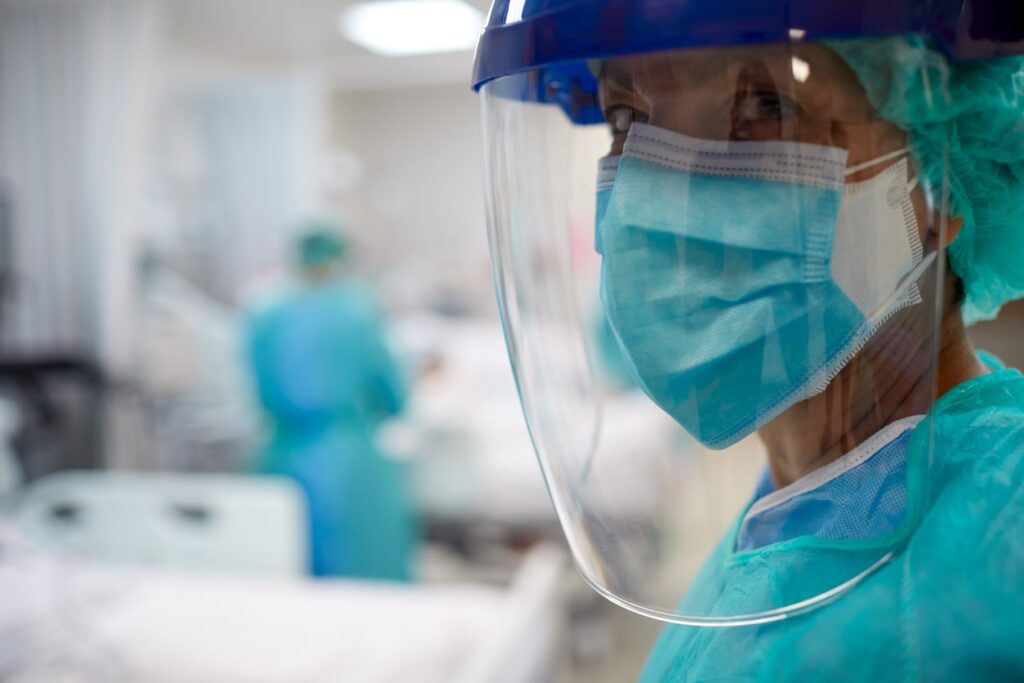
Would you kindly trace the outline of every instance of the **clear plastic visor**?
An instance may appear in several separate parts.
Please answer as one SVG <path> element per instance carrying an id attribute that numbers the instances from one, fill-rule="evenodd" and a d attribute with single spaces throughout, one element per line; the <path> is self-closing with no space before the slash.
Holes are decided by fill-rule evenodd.
<path id="1" fill-rule="evenodd" d="M 938 320 L 953 302 L 943 260 L 948 214 L 941 149 L 915 150 L 913 135 L 882 116 L 886 103 L 871 101 L 865 83 L 892 77 L 883 61 L 849 63 L 841 44 L 796 43 L 641 54 L 586 64 L 598 85 L 594 94 L 580 84 L 561 84 L 571 99 L 548 105 L 520 95 L 556 86 L 540 70 L 489 83 L 482 90 L 482 123 L 489 226 L 496 287 L 522 403 L 549 491 L 582 574 L 601 594 L 635 611 L 670 622 L 713 626 L 747 624 L 780 619 L 834 600 L 897 552 L 914 528 L 931 456 L 926 416 L 934 401 Z M 567 115 L 574 97 L 604 113 L 604 125 L 575 126 Z M 943 97 L 942 64 L 929 52 L 930 71 L 915 86 Z M 927 174 L 919 159 L 930 154 Z"/>

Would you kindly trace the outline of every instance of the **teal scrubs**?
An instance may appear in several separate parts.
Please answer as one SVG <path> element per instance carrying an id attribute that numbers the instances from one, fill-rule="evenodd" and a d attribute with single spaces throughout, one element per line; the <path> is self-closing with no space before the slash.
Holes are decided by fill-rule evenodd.
<path id="1" fill-rule="evenodd" d="M 683 601 L 683 608 L 721 614 L 744 612 L 747 604 L 784 604 L 806 595 L 808 587 L 834 585 L 889 549 L 896 556 L 832 604 L 780 622 L 737 628 L 665 627 L 640 679 L 644 681 L 778 681 L 783 680 L 876 681 L 929 681 L 1024 680 L 1024 466 L 1024 377 L 1016 370 L 999 368 L 991 374 L 962 383 L 939 399 L 931 415 L 919 424 L 908 443 L 906 467 L 906 514 L 903 524 L 876 537 L 834 540 L 801 535 L 743 552 L 735 552 L 738 522 L 710 558 Z M 928 463 L 928 423 L 935 428 L 934 462 Z"/>
<path id="2" fill-rule="evenodd" d="M 272 422 L 272 434 L 259 462 L 259 471 L 291 477 L 303 488 L 308 501 L 311 532 L 311 562 L 313 574 L 403 580 L 409 579 L 411 556 L 416 544 L 416 529 L 403 464 L 382 456 L 374 446 L 374 430 L 380 421 L 401 411 L 406 394 L 396 365 L 384 341 L 380 321 L 366 290 L 340 282 L 296 291 L 257 316 L 250 325 L 249 350 L 260 400 Z"/>

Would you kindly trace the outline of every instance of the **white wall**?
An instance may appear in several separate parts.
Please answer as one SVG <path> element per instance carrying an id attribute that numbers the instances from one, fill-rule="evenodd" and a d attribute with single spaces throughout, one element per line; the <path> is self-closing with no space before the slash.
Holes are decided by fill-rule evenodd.
<path id="1" fill-rule="evenodd" d="M 205 271 L 186 273 L 212 294 L 229 303 L 241 302 L 290 268 L 294 233 L 303 217 L 336 217 L 353 239 L 353 269 L 377 287 L 388 306 L 399 309 L 437 304 L 492 315 L 494 308 L 487 249 L 479 155 L 478 100 L 468 85 L 440 85 L 418 88 L 331 91 L 312 72 L 296 69 L 233 71 L 179 52 L 176 61 L 194 60 L 184 69 L 177 69 L 161 108 L 161 134 L 154 150 L 160 173 L 161 201 L 172 209 L 167 219 L 177 243 L 195 251 L 193 264 L 208 260 Z"/>
<path id="2" fill-rule="evenodd" d="M 162 253 L 208 294 L 229 305 L 242 302 L 247 284 L 286 267 L 294 228 L 322 205 L 318 195 L 326 106 L 319 78 L 299 70 L 225 68 L 179 52 L 173 53 L 177 66 L 161 99 L 151 167 L 152 199 L 162 215 L 149 229 L 149 237 Z"/>
<path id="3" fill-rule="evenodd" d="M 410 306 L 431 298 L 438 288 L 466 295 L 473 309 L 490 315 L 494 309 L 488 257 L 479 152 L 478 101 L 469 84 L 463 84 L 386 91 L 346 92 L 334 95 L 331 122 L 331 146 L 335 152 L 344 150 L 359 168 L 353 180 L 334 194 L 333 201 L 347 221 L 357 243 L 357 268 L 375 279 L 393 305 Z"/>

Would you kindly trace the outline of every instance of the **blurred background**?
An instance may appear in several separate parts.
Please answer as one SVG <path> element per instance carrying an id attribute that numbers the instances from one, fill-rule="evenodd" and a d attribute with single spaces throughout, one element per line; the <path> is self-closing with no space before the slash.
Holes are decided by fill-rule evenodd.
<path id="1" fill-rule="evenodd" d="M 659 627 L 603 601 L 572 570 L 521 414 L 494 302 L 481 189 L 476 96 L 468 88 L 473 49 L 487 8 L 483 0 L 258 0 L 0 0 L 0 596 L 0 679 L 14 681 L 621 681 L 635 678 Z M 1024 361 L 1024 307 L 974 329 L 978 343 L 1018 368 Z M 673 445 L 682 437 L 672 425 L 639 423 L 621 440 L 620 455 Z"/>
<path id="2" fill-rule="evenodd" d="M 637 674 L 658 627 L 599 599 L 572 569 L 523 421 L 497 315 L 489 266 L 480 171 L 476 96 L 468 86 L 475 43 L 487 8 L 483 0 L 411 0 L 380 7 L 338 0 L 0 0 L 0 595 L 0 679 L 7 681 L 626 681 Z"/>

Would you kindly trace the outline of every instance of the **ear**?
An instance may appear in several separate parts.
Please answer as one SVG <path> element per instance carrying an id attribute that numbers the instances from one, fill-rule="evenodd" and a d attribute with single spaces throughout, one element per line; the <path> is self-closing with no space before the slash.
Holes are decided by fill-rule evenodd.
<path id="1" fill-rule="evenodd" d="M 964 225 L 964 219 L 960 216 L 955 217 L 950 217 L 947 221 L 945 239 L 942 248 L 948 247 L 957 237 L 960 233 Z M 938 239 L 940 227 L 936 225 L 930 226 L 930 232 Z"/>

